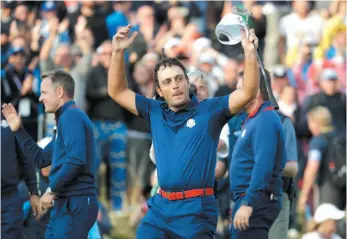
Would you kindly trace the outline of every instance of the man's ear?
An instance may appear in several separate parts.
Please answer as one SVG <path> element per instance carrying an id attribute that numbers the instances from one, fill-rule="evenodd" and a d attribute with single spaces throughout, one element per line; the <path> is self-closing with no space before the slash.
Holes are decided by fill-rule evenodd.
<path id="1" fill-rule="evenodd" d="M 63 98 L 64 94 L 64 90 L 62 86 L 58 86 L 56 90 L 57 93 L 59 98 Z"/>
<path id="2" fill-rule="evenodd" d="M 156 87 L 156 90 L 160 97 L 163 97 L 161 90 L 159 87 Z"/>

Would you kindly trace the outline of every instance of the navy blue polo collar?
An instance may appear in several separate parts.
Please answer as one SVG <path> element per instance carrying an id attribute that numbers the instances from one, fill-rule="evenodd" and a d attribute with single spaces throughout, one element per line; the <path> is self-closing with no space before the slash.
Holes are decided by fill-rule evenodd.
<path id="1" fill-rule="evenodd" d="M 76 108 L 76 105 L 74 100 L 69 100 L 71 101 L 68 101 L 55 112 L 55 117 L 57 125 L 59 120 L 59 119 L 63 113 L 65 111 L 70 108 Z"/>
<path id="2" fill-rule="evenodd" d="M 197 99 L 196 95 L 190 95 L 191 100 L 188 103 L 184 108 L 178 111 L 178 112 L 183 111 L 190 111 L 195 110 L 199 103 L 198 99 Z M 168 112 L 172 111 L 169 107 L 167 103 L 165 102 L 163 102 L 162 105 L 164 108 L 166 112 Z"/>

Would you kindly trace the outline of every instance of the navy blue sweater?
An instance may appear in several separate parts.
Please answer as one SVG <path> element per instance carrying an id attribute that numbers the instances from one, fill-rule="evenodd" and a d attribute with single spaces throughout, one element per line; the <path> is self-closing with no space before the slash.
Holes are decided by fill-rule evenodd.
<path id="1" fill-rule="evenodd" d="M 15 139 L 14 135 L 8 126 L 4 119 L 1 123 L 1 194 L 16 192 L 20 177 L 20 171 L 23 176 L 30 193 L 38 193 L 38 188 L 36 176 L 36 171 L 34 165 L 25 157 L 23 155 Z"/>
<path id="2" fill-rule="evenodd" d="M 280 198 L 282 191 L 283 182 L 281 176 L 286 160 L 284 137 L 284 132 L 282 123 L 277 113 L 273 110 L 268 110 L 271 105 L 270 102 L 265 102 L 260 108 L 250 114 L 246 120 L 240 135 L 236 142 L 232 157 L 232 161 L 230 167 L 230 184 L 233 200 L 237 200 L 244 194 L 246 195 L 242 200 L 252 207 L 256 207 L 262 193 L 272 193 Z"/>
<path id="3" fill-rule="evenodd" d="M 51 190 L 57 195 L 62 197 L 66 196 L 83 195 L 96 195 L 95 175 L 96 171 L 96 150 L 92 123 L 88 117 L 84 112 L 77 108 L 74 101 L 69 101 L 62 106 L 56 113 L 57 128 L 57 132 L 50 144 L 43 149 L 40 148 L 22 128 L 16 132 L 17 139 L 23 151 L 30 159 L 34 160 L 37 167 L 41 168 L 52 165 L 49 177 Z"/>

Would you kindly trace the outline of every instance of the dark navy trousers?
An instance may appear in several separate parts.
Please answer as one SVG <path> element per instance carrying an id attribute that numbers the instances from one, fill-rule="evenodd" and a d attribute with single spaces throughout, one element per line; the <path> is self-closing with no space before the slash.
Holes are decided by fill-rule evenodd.
<path id="1" fill-rule="evenodd" d="M 231 231 L 231 239 L 267 239 L 270 228 L 278 216 L 281 209 L 281 198 L 274 201 L 270 201 L 270 196 L 267 192 L 263 192 L 256 207 L 254 208 L 251 216 L 249 220 L 249 227 L 244 231 L 237 230 L 233 226 L 233 220 L 232 220 Z M 234 207 L 232 211 L 232 219 L 235 217 L 236 212 L 241 206 L 242 197 L 236 200 Z"/>
<path id="2" fill-rule="evenodd" d="M 19 239 L 23 237 L 21 235 L 22 231 L 21 231 L 23 220 L 22 204 L 20 196 L 18 191 L 9 193 L 5 193 L 1 195 L 1 239 Z"/>
<path id="3" fill-rule="evenodd" d="M 214 236 L 216 229 L 218 217 L 218 203 L 214 196 L 209 196 L 192 198 L 174 201 L 170 201 L 158 194 L 148 199 L 148 211 L 139 226 L 136 233 L 136 238 L 141 239 L 162 239 L 166 238 L 175 239 L 181 239 L 185 238 L 194 239 L 205 239 L 214 238 Z"/>
<path id="4" fill-rule="evenodd" d="M 95 222 L 97 218 L 98 210 L 98 204 L 96 196 L 73 196 L 69 197 L 66 197 L 55 200 L 54 205 L 50 213 L 50 220 L 47 226 L 45 234 L 45 239 L 87 239 L 89 231 Z"/>

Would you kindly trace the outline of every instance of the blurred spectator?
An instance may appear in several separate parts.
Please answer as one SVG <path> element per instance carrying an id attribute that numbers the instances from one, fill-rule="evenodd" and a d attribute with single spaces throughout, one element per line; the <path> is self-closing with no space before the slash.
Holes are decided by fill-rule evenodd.
<path id="1" fill-rule="evenodd" d="M 11 2 L 5 1 L 1 1 L 1 26 L 9 29 L 9 26 L 12 19 L 11 14 Z M 2 29 L 3 31 L 3 28 Z"/>
<path id="2" fill-rule="evenodd" d="M 206 51 L 206 49 L 210 49 L 212 47 L 212 43 L 211 40 L 205 37 L 201 37 L 197 39 L 196 39 L 191 46 L 190 51 L 191 49 L 191 55 L 190 64 L 193 66 L 197 67 L 199 62 L 199 57 L 202 52 Z"/>
<path id="3" fill-rule="evenodd" d="M 189 1 L 185 2 L 184 3 L 186 7 L 187 5 L 190 10 L 190 14 L 189 14 L 191 22 L 197 25 L 199 33 L 206 34 L 206 23 L 205 25 L 206 20 L 206 16 L 208 9 L 207 10 L 208 4 L 208 2 L 202 1 Z"/>
<path id="4" fill-rule="evenodd" d="M 328 17 L 332 16 L 325 21 L 323 31 L 322 40 L 319 45 L 319 48 L 317 53 L 317 57 L 322 57 L 326 56 L 329 60 L 333 57 L 342 53 L 342 57 L 344 57 L 343 51 L 345 51 L 343 43 L 343 37 L 345 40 L 345 34 L 343 34 L 346 30 L 346 1 L 335 0 L 330 2 L 328 13 Z M 337 41 L 333 39 L 339 34 Z"/>
<path id="5" fill-rule="evenodd" d="M 286 64 L 286 49 L 289 50 L 297 46 L 302 40 L 306 34 L 311 34 L 318 43 L 321 36 L 323 22 L 322 18 L 317 14 L 313 13 L 309 2 L 307 1 L 302 1 L 296 0 L 292 2 L 293 12 L 285 16 L 280 20 L 280 24 L 279 29 L 281 35 L 278 43 L 279 45 L 279 52 L 282 64 Z"/>
<path id="6" fill-rule="evenodd" d="M 300 115 L 299 107 L 297 103 L 296 89 L 293 86 L 289 85 L 285 85 L 279 97 L 278 103 L 280 112 L 284 115 L 290 118 L 294 122 L 295 122 L 297 118 L 298 120 Z"/>
<path id="7" fill-rule="evenodd" d="M 143 152 L 149 152 L 151 144 L 151 137 L 148 125 L 146 124 L 144 120 L 136 116 L 132 116 L 128 123 L 129 130 L 128 133 L 127 158 L 127 186 L 129 206 L 135 206 L 139 203 L 141 203 L 141 194 L 145 188 L 145 186 L 149 184 L 150 175 L 154 168 L 154 166 L 151 162 L 148 154 Z M 154 68 L 159 59 L 158 55 L 152 52 L 146 54 L 140 61 L 136 63 L 133 74 L 134 82 L 136 83 L 135 92 L 144 96 L 147 98 L 153 98 L 155 95 Z"/>
<path id="8" fill-rule="evenodd" d="M 105 19 L 108 32 L 109 39 L 112 39 L 119 27 L 127 26 L 129 24 L 129 20 L 127 17 L 127 15 L 130 9 L 132 3 L 130 1 L 126 2 L 118 1 L 116 1 L 112 3 L 114 12 L 106 17 L 106 19 Z"/>
<path id="9" fill-rule="evenodd" d="M 14 12 L 14 21 L 15 19 L 17 23 L 26 23 L 28 19 L 29 15 L 29 10 L 27 5 L 23 4 L 18 4 L 15 9 Z"/>
<path id="10" fill-rule="evenodd" d="M 231 58 L 224 66 L 223 72 L 224 74 L 224 85 L 220 85 L 215 94 L 215 97 L 228 95 L 229 94 L 233 92 L 236 88 L 237 83 L 239 78 L 239 66 L 236 60 L 232 59 Z"/>
<path id="11" fill-rule="evenodd" d="M 289 85 L 288 72 L 286 67 L 282 65 L 277 65 L 273 68 L 272 73 L 272 83 L 271 81 L 272 86 L 272 90 L 274 95 L 276 99 L 278 99 L 282 92 L 285 86 Z"/>
<path id="12" fill-rule="evenodd" d="M 325 55 L 328 60 L 334 59 L 338 61 L 345 60 L 346 47 L 346 26 L 344 24 L 338 25 L 337 28 L 333 34 L 332 32 L 332 39 L 331 46 L 325 51 Z M 342 58 L 341 60 L 337 58 Z"/>
<path id="13" fill-rule="evenodd" d="M 304 101 L 302 109 L 303 109 L 302 113 L 304 114 L 302 119 L 304 119 L 307 112 L 313 108 L 317 106 L 323 106 L 327 108 L 330 112 L 332 116 L 333 124 L 340 131 L 344 131 L 346 124 L 346 98 L 345 94 L 339 92 L 338 77 L 335 70 L 331 69 L 325 69 L 321 75 L 319 81 L 321 92 L 314 95 L 308 96 Z M 304 129 L 307 126 L 303 125 Z"/>
<path id="14" fill-rule="evenodd" d="M 166 57 L 171 58 L 176 57 L 176 56 L 181 49 L 182 47 L 180 40 L 180 38 L 176 37 L 170 39 L 165 43 L 164 48 L 164 52 Z"/>
<path id="15" fill-rule="evenodd" d="M 143 35 L 148 47 L 150 47 L 154 45 L 153 41 L 159 29 L 159 27 L 154 20 L 155 20 L 154 15 L 155 14 L 154 9 L 150 6 L 144 5 L 139 8 L 137 12 L 138 29 L 141 34 Z"/>
<path id="16" fill-rule="evenodd" d="M 193 84 L 194 85 L 196 89 L 196 96 L 200 102 L 201 101 L 202 101 L 209 98 L 210 96 L 210 95 L 208 87 L 208 80 L 206 75 L 201 71 L 192 71 L 188 73 L 189 81 L 190 79 L 191 88 Z"/>
<path id="17" fill-rule="evenodd" d="M 4 68 L 7 63 L 7 53 L 11 46 L 11 44 L 9 40 L 9 26 L 8 26 L 1 24 L 1 53 L 2 51 L 1 58 L 1 68 Z"/>
<path id="18" fill-rule="evenodd" d="M 68 29 L 67 22 L 62 22 L 58 25 L 58 18 L 54 18 L 49 22 L 50 26 L 50 35 L 43 44 L 40 53 L 40 66 L 42 73 L 46 72 L 61 68 L 70 71 L 71 74 L 75 81 L 75 99 L 77 106 L 83 110 L 87 109 L 86 108 L 85 96 L 86 82 L 86 77 L 89 70 L 89 66 L 91 63 L 92 57 L 91 50 L 92 52 L 93 36 L 88 34 L 88 30 L 84 30 L 83 37 L 76 39 L 76 44 L 80 47 L 82 54 L 82 58 L 77 62 L 74 61 L 73 56 L 70 50 L 70 45 L 65 43 L 58 45 L 54 52 L 52 52 L 52 48 L 57 36 L 59 31 L 66 31 L 60 28 Z"/>
<path id="19" fill-rule="evenodd" d="M 98 166 L 105 160 L 110 168 L 110 178 L 105 179 L 110 182 L 111 187 L 109 193 L 110 193 L 111 205 L 112 210 L 117 211 L 122 210 L 124 203 L 126 184 L 126 172 L 125 157 L 127 137 L 127 128 L 125 121 L 124 110 L 110 98 L 107 92 L 108 68 L 110 64 L 112 52 L 112 48 L 111 41 L 106 41 L 97 48 L 99 64 L 91 69 L 87 78 L 86 96 L 90 107 L 88 113 L 89 116 L 95 124 L 95 137 L 97 146 L 98 162 Z"/>
<path id="20" fill-rule="evenodd" d="M 168 22 L 165 23 L 166 27 L 162 29 L 164 32 L 160 38 L 157 37 L 158 41 L 156 47 L 156 51 L 159 53 L 166 43 L 171 39 L 175 38 L 179 38 L 180 39 L 184 34 L 188 23 L 188 19 L 187 18 L 190 10 L 185 7 L 169 7 L 167 14 Z M 168 54 L 167 57 L 171 57 Z M 166 55 L 166 50 L 165 53 Z"/>
<path id="21" fill-rule="evenodd" d="M 301 105 L 307 93 L 307 87 L 309 80 L 309 70 L 313 60 L 314 49 L 317 43 L 312 37 L 306 35 L 303 40 L 302 44 L 300 44 L 297 48 L 293 48 L 292 52 L 288 52 L 288 58 L 293 57 L 288 61 L 292 61 L 288 64 L 292 65 L 292 68 L 296 83 L 298 92 L 298 100 Z M 291 57 L 290 54 L 294 54 Z"/>
<path id="22" fill-rule="evenodd" d="M 106 15 L 104 9 L 99 6 L 96 2 L 90 1 L 82 1 L 79 10 L 68 15 L 69 23 L 69 31 L 71 35 L 75 26 L 82 24 L 82 29 L 87 28 L 91 30 L 94 40 L 93 45 L 93 49 L 96 49 L 101 43 L 109 38 L 109 36 L 105 20 Z"/>
<path id="23" fill-rule="evenodd" d="M 309 81 L 308 84 L 308 94 L 316 93 L 319 88 L 319 76 L 324 68 L 333 68 L 336 70 L 340 84 L 340 88 L 344 91 L 346 86 L 346 25 L 345 18 L 341 17 L 346 15 L 346 3 L 343 1 L 337 2 L 341 7 L 339 13 L 332 17 L 327 21 L 323 35 L 322 41 L 320 43 L 314 54 L 314 62 L 308 70 Z M 336 2 L 332 2 L 331 4 L 336 4 Z"/>
<path id="24" fill-rule="evenodd" d="M 12 40 L 16 37 L 20 35 L 23 36 L 28 42 L 30 39 L 30 27 L 25 24 L 25 23 L 18 21 L 12 21 L 10 25 L 10 40 Z"/>
<path id="25" fill-rule="evenodd" d="M 334 159 L 329 159 L 329 142 L 336 138 L 336 132 L 333 127 L 332 116 L 328 109 L 322 106 L 317 106 L 308 112 L 308 125 L 313 137 L 310 142 L 308 157 L 308 161 L 305 170 L 302 189 L 299 201 L 299 210 L 304 211 L 310 191 L 318 176 L 319 195 L 320 195 L 319 199 L 320 203 L 331 203 L 341 209 L 345 208 L 346 202 L 345 191 L 339 189 L 332 180 L 330 169 L 331 166 L 329 162 Z"/>
<path id="26" fill-rule="evenodd" d="M 33 59 L 30 58 L 31 56 L 29 47 L 27 43 L 28 42 L 24 35 L 17 35 L 16 37 L 12 39 L 11 44 L 13 48 L 20 48 L 24 49 L 27 59 L 26 58 L 26 63 Z M 9 54 L 11 54 L 11 52 L 6 52 Z"/>
<path id="27" fill-rule="evenodd" d="M 208 87 L 209 91 L 212 94 L 210 95 L 215 95 L 216 92 L 218 88 L 219 84 L 218 80 L 215 75 L 214 72 L 216 70 L 215 65 L 216 64 L 215 59 L 211 53 L 206 52 L 206 53 L 201 54 L 200 56 L 198 68 L 199 69 L 204 73 L 206 74 Z"/>
<path id="28" fill-rule="evenodd" d="M 50 21 L 52 21 L 56 19 L 58 20 L 56 3 L 52 1 L 45 1 L 47 2 L 43 2 L 40 8 L 41 17 L 42 25 L 41 23 L 40 35 L 45 39 L 47 39 L 49 37 L 50 33 Z"/>
<path id="29" fill-rule="evenodd" d="M 182 36 L 186 25 L 187 25 L 187 18 L 189 13 L 189 9 L 185 7 L 170 7 L 167 13 L 170 26 L 170 30 L 171 34 L 175 35 L 179 35 Z"/>
<path id="30" fill-rule="evenodd" d="M 249 10 L 253 13 L 252 14 L 249 19 L 249 26 L 255 30 L 255 34 L 256 34 L 259 40 L 259 46 L 258 48 L 261 56 L 263 55 L 265 46 L 265 38 L 267 31 L 267 20 L 266 16 L 262 13 L 263 5 L 260 1 L 247 1 L 251 6 Z"/>
<path id="31" fill-rule="evenodd" d="M 330 60 L 320 59 L 321 60 L 317 60 L 313 61 L 309 68 L 307 73 L 308 79 L 308 81 L 306 85 L 306 95 L 311 95 L 320 92 L 320 78 L 323 73 L 324 70 L 329 69 L 333 69 L 336 73 L 338 81 L 337 90 L 340 91 L 344 92 L 344 87 L 346 84 L 346 61 L 338 62 Z"/>
<path id="32" fill-rule="evenodd" d="M 38 63 L 38 59 L 34 58 L 30 64 L 26 67 L 26 60 L 28 56 L 24 48 L 20 47 L 12 47 L 9 52 L 8 64 L 1 72 L 1 101 L 4 103 L 12 103 L 21 114 L 23 118 L 23 126 L 27 128 L 28 133 L 35 139 L 37 139 L 37 130 L 38 102 L 38 98 L 36 94 L 32 92 L 34 79 L 37 75 L 35 76 L 36 67 Z"/>
<path id="33" fill-rule="evenodd" d="M 152 187 L 148 185 L 142 190 L 142 193 L 139 197 L 139 199 L 134 211 L 131 215 L 130 220 L 129 218 L 129 223 L 132 228 L 136 229 L 148 210 L 148 206 L 146 202 L 150 197 L 152 195 L 150 195 L 152 188 Z"/>
<path id="34" fill-rule="evenodd" d="M 345 211 L 340 210 L 335 206 L 331 204 L 326 203 L 322 204 L 316 209 L 313 220 L 310 226 L 313 228 L 310 228 L 309 232 L 303 235 L 302 239 L 319 239 L 323 238 L 332 239 L 343 239 L 336 233 L 337 227 L 337 222 L 345 217 Z"/>

